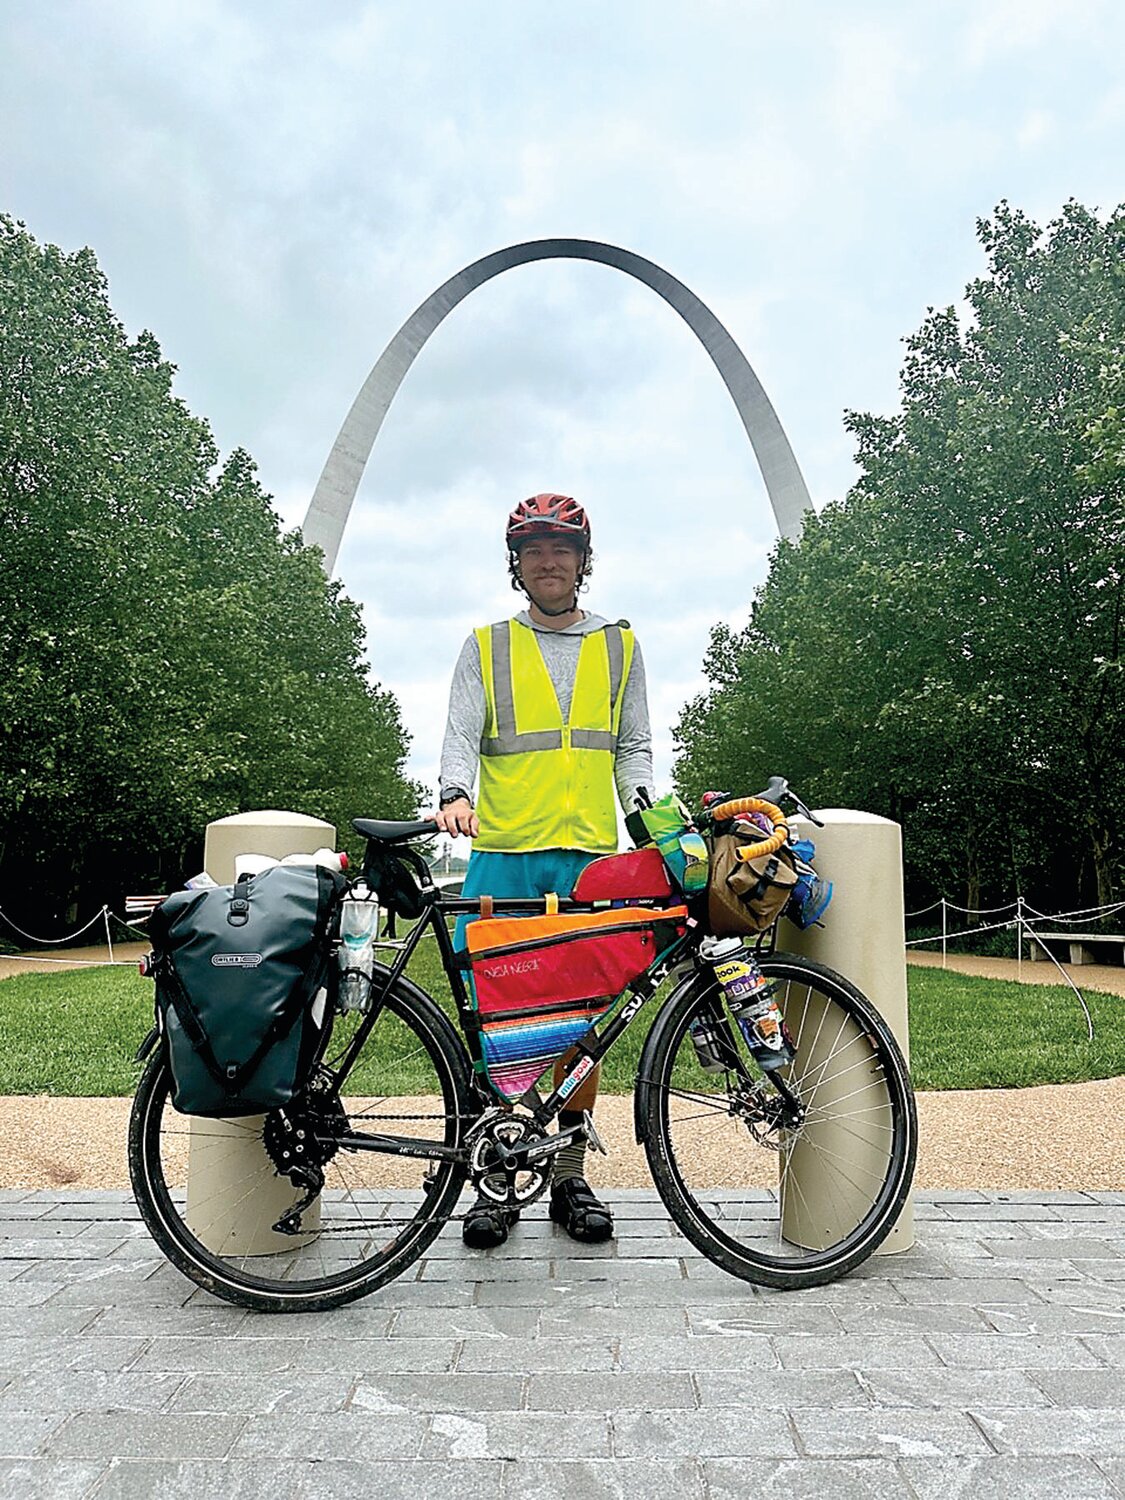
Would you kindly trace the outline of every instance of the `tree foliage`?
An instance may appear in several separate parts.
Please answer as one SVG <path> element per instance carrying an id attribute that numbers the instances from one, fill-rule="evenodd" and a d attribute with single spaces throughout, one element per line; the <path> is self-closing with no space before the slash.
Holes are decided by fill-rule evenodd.
<path id="1" fill-rule="evenodd" d="M 149 332 L 131 341 L 110 308 L 106 283 L 91 250 L 67 254 L 0 218 L 0 907 L 40 912 L 108 899 L 132 882 L 175 882 L 198 859 L 203 827 L 214 817 L 270 805 L 325 817 L 343 828 L 356 813 L 410 814 L 419 792 L 403 775 L 407 740 L 393 696 L 367 681 L 360 613 L 295 535 L 284 535 L 247 454 L 236 450 L 222 465 L 209 428 L 172 394 L 173 370 Z"/>
<path id="2" fill-rule="evenodd" d="M 862 807 L 902 821 L 911 899 L 964 891 L 970 903 L 1022 893 L 1056 910 L 1119 895 L 1125 873 L 1125 766 L 1122 625 L 1125 507 L 1125 207 L 1105 220 L 1071 201 L 1045 230 L 1005 203 L 977 227 L 989 267 L 966 291 L 966 309 L 933 309 L 907 346 L 898 416 L 847 414 L 862 473 L 847 498 L 809 519 L 798 542 L 779 545 L 744 632 L 715 629 L 705 666 L 711 689 L 686 708 L 680 720 L 677 782 L 689 796 L 714 783 L 752 790 L 777 768 L 820 804 Z"/>

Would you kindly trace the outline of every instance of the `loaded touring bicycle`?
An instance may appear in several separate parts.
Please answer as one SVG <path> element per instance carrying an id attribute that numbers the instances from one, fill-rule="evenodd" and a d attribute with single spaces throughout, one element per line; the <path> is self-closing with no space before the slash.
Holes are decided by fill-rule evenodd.
<path id="1" fill-rule="evenodd" d="M 367 844 L 362 874 L 354 883 L 323 869 L 274 870 L 214 891 L 177 893 L 155 914 L 153 929 L 158 1022 L 138 1054 L 147 1058 L 129 1120 L 132 1189 L 148 1229 L 171 1262 L 202 1287 L 233 1302 L 276 1312 L 330 1308 L 380 1288 L 419 1258 L 453 1215 L 467 1182 L 500 1205 L 524 1208 L 547 1190 L 553 1154 L 581 1134 L 604 1150 L 590 1120 L 570 1129 L 551 1129 L 571 1093 L 642 1013 L 653 1015 L 635 1073 L 632 1127 L 672 1221 L 702 1253 L 731 1274 L 775 1289 L 810 1287 L 843 1276 L 873 1253 L 890 1231 L 908 1195 L 916 1153 L 916 1117 L 908 1071 L 898 1044 L 873 1005 L 842 975 L 776 947 L 778 916 L 814 921 L 825 905 L 809 845 L 792 833 L 777 803 L 795 799 L 778 777 L 760 798 L 716 798 L 693 823 L 674 797 L 642 808 L 627 821 L 638 849 L 592 861 L 567 899 L 471 900 L 442 895 L 412 842 L 436 833 L 433 822 L 355 821 Z M 383 914 L 385 961 L 340 973 L 341 910 L 360 899 Z M 423 941 L 434 941 L 454 1002 L 445 1008 L 408 975 Z M 466 948 L 455 952 L 449 922 L 471 915 Z M 536 1083 L 559 1055 L 567 1059 L 558 1088 Z"/>

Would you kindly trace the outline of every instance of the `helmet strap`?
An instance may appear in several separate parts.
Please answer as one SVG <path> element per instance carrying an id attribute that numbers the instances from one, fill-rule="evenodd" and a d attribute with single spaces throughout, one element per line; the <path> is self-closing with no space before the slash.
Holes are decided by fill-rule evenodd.
<path id="1" fill-rule="evenodd" d="M 561 609 L 550 609 L 539 603 L 528 593 L 527 597 L 543 615 L 553 618 L 568 614 L 578 609 L 578 602 L 576 593 L 571 604 Z"/>

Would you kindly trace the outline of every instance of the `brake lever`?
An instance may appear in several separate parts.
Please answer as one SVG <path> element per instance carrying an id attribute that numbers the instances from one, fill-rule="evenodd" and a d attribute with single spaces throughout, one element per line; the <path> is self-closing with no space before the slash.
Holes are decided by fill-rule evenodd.
<path id="1" fill-rule="evenodd" d="M 791 791 L 787 793 L 796 806 L 797 812 L 811 821 L 816 827 L 821 828 L 825 826 L 824 822 L 817 817 L 798 796 Z"/>

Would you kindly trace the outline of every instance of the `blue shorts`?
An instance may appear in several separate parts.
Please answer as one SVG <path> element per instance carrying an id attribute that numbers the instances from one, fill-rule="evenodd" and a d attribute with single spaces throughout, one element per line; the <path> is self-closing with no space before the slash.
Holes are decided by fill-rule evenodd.
<path id="1" fill-rule="evenodd" d="M 586 851 L 556 848 L 544 850 L 514 853 L 472 850 L 461 893 L 464 899 L 490 895 L 496 898 L 537 898 L 553 892 L 564 898 L 570 895 L 581 871 L 598 856 Z M 461 950 L 465 944 L 465 930 L 477 917 L 463 916 L 456 921 L 454 947 Z"/>

